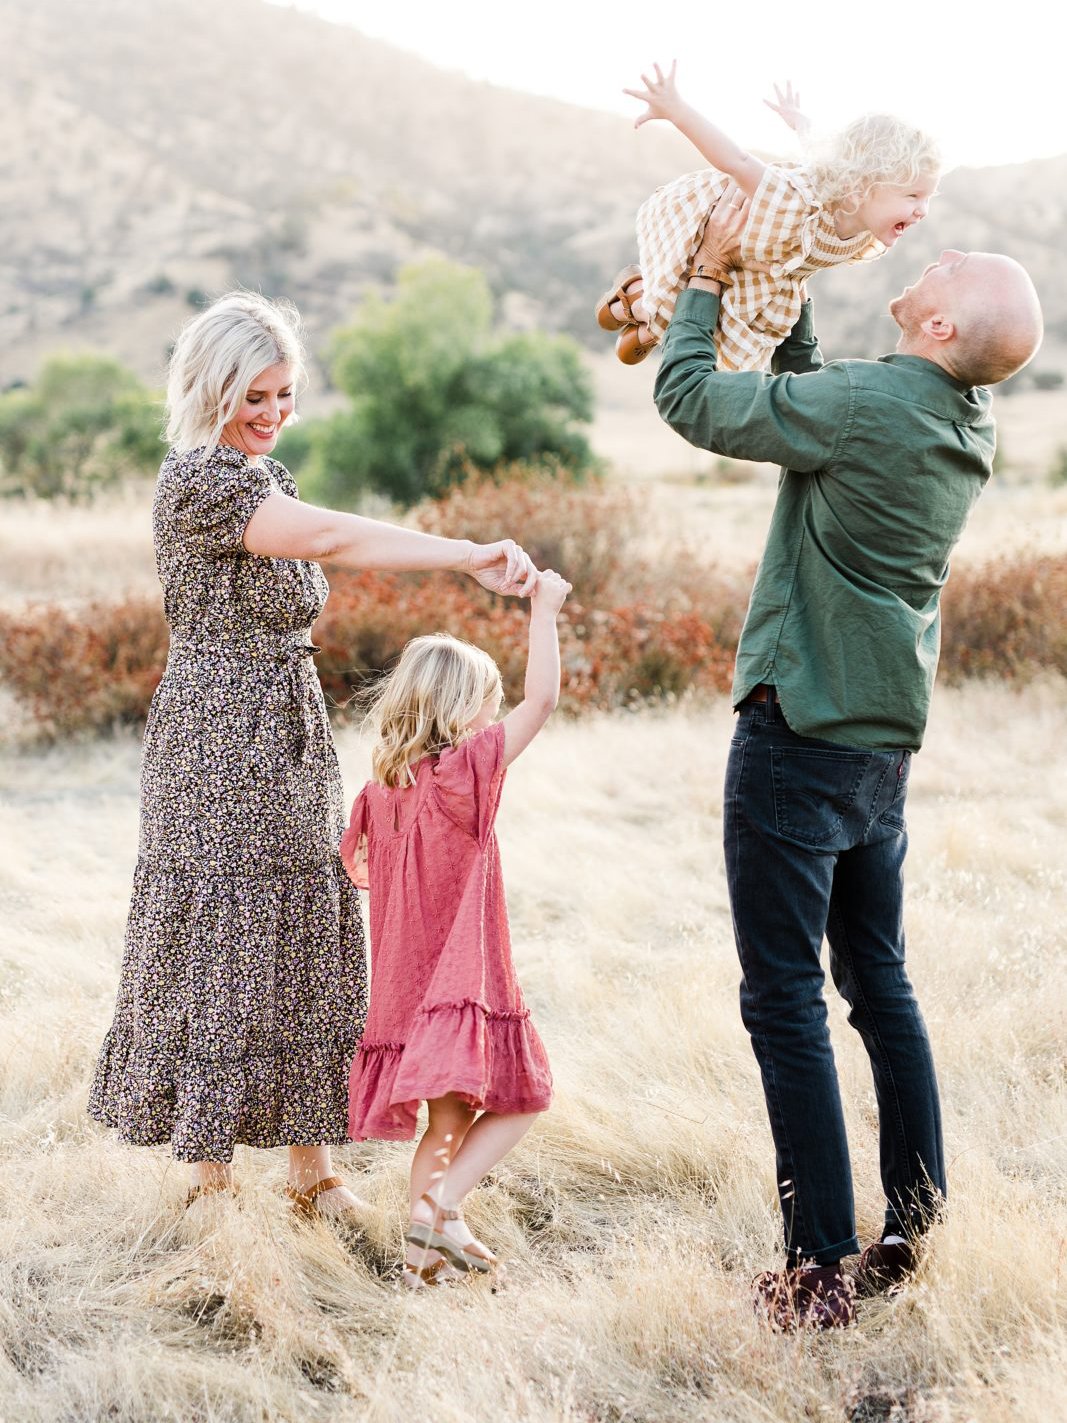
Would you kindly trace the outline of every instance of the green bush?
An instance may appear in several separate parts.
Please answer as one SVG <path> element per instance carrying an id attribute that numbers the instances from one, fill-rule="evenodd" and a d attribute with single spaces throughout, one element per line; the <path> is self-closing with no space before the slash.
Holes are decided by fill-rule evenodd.
<path id="1" fill-rule="evenodd" d="M 332 357 L 333 380 L 352 400 L 350 409 L 316 425 L 303 480 L 308 497 L 329 504 L 351 505 L 363 490 L 375 490 L 406 506 L 461 482 L 469 470 L 486 471 L 518 459 L 531 467 L 543 462 L 580 476 L 595 466 L 594 456 L 580 427 L 593 417 L 592 381 L 572 340 L 538 333 L 510 334 L 493 329 L 492 299 L 485 277 L 478 271 L 438 259 L 402 269 L 393 299 L 369 297 L 355 323 L 335 334 Z"/>
<path id="2" fill-rule="evenodd" d="M 109 357 L 86 355 L 57 355 L 46 362 L 32 387 L 0 395 L 0 487 L 5 493 L 51 497 L 87 498 L 98 489 L 128 476 L 153 474 L 162 454 L 159 403 L 128 369 Z"/>

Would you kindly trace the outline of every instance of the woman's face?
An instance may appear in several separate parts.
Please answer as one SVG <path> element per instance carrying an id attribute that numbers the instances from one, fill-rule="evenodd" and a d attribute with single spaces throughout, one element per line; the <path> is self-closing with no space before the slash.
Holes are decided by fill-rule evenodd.
<path id="1" fill-rule="evenodd" d="M 277 363 L 260 372 L 246 391 L 242 405 L 232 420 L 222 429 L 221 443 L 242 451 L 251 457 L 267 454 L 274 448 L 282 426 L 294 409 L 295 402 L 291 367 L 286 363 Z"/>

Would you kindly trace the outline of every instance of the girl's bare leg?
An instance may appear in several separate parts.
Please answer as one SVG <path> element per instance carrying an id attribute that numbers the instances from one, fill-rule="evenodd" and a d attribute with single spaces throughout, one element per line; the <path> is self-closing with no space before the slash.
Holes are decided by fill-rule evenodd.
<path id="1" fill-rule="evenodd" d="M 484 1112 L 466 1130 L 445 1171 L 429 1188 L 428 1193 L 437 1204 L 445 1209 L 458 1209 L 467 1195 L 514 1147 L 530 1128 L 537 1113 L 500 1114 Z M 491 1259 L 491 1254 L 461 1220 L 439 1221 L 437 1228 L 454 1240 L 460 1249 L 473 1245 Z M 412 1199 L 412 1220 L 432 1225 L 436 1214 L 424 1200 Z M 428 1103 L 432 1122 L 438 1102 Z"/>
<path id="2" fill-rule="evenodd" d="M 453 1159 L 475 1119 L 475 1111 L 460 1097 L 451 1094 L 429 1103 L 429 1122 L 413 1156 L 410 1179 L 410 1206 L 412 1220 L 430 1221 L 429 1209 L 419 1199 L 449 1171 Z M 440 1258 L 438 1252 L 409 1244 L 404 1263 L 420 1268 L 434 1265 Z"/>
<path id="3" fill-rule="evenodd" d="M 413 1211 L 420 1197 L 448 1172 L 476 1116 L 475 1110 L 454 1093 L 428 1104 L 429 1124 L 415 1152 L 411 1167 L 410 1202 Z"/>

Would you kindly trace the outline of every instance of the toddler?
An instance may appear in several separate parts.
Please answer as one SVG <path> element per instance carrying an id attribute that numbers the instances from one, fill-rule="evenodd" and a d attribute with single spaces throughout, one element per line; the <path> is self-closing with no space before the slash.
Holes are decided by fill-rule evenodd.
<path id="1" fill-rule="evenodd" d="M 775 349 L 792 329 L 800 313 L 804 280 L 820 269 L 882 256 L 909 228 L 926 216 L 942 164 L 937 148 L 926 134 L 894 117 L 876 114 L 860 117 L 803 163 L 764 163 L 743 149 L 683 100 L 675 84 L 676 62 L 666 76 L 656 64 L 653 76 L 641 75 L 645 88 L 623 90 L 648 106 L 634 126 L 656 118 L 671 121 L 715 167 L 690 173 L 655 191 L 637 214 L 638 265 L 623 268 L 595 308 L 600 327 L 620 331 L 615 352 L 627 365 L 639 363 L 662 338 L 690 269 L 708 213 L 732 182 L 751 200 L 741 243 L 741 262 L 737 271 L 705 273 L 724 283 L 716 342 L 720 370 L 769 370 Z M 796 132 L 806 133 L 809 126 L 789 85 L 772 106 Z"/>

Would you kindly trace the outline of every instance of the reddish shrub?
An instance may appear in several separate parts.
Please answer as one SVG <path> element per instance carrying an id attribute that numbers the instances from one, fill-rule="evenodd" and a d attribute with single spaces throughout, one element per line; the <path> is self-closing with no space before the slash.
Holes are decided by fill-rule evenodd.
<path id="1" fill-rule="evenodd" d="M 1025 681 L 1046 670 L 1067 674 L 1067 555 L 1035 555 L 1012 561 L 1003 558 L 976 570 L 954 572 L 943 595 L 942 640 L 940 673 L 947 682 L 959 682 L 971 675 Z"/>
<path id="2" fill-rule="evenodd" d="M 439 500 L 425 502 L 414 511 L 414 520 L 423 531 L 485 543 L 504 537 L 519 539 L 538 567 L 557 569 L 573 583 L 576 595 L 589 601 L 622 600 L 634 590 L 630 575 L 633 543 L 638 524 L 638 509 L 632 494 L 625 489 L 596 482 L 577 484 L 566 476 L 527 472 L 518 466 L 502 468 L 493 479 L 481 478 L 458 485 Z"/>
<path id="3" fill-rule="evenodd" d="M 116 603 L 95 603 L 73 612 L 51 605 L 31 605 L 18 614 L 0 613 L 0 674 L 30 711 L 45 735 L 56 736 L 84 728 L 101 728 L 119 722 L 136 722 L 144 718 L 167 657 L 168 631 L 158 600 L 131 597 Z"/>
<path id="4" fill-rule="evenodd" d="M 616 492 L 544 480 L 517 485 L 462 487 L 419 517 L 425 528 L 480 538 L 515 529 L 535 558 L 566 571 L 576 584 L 560 623 L 564 710 L 576 713 L 691 692 L 723 692 L 728 686 L 751 576 L 727 578 L 680 554 L 673 567 L 653 566 L 631 559 L 633 506 Z M 34 605 L 17 614 L 0 614 L 0 674 L 49 736 L 143 718 L 166 659 L 167 633 L 158 601 L 129 598 L 114 604 L 93 604 L 73 613 L 50 605 Z M 466 578 L 331 571 L 331 598 L 312 635 L 321 648 L 318 669 L 327 698 L 339 709 L 352 704 L 352 693 L 389 666 L 412 635 L 443 630 L 484 647 L 501 667 L 509 701 L 521 698 L 526 654 L 528 606 L 515 599 L 495 599 Z M 949 682 L 976 675 L 1023 680 L 1045 669 L 1067 674 L 1067 556 L 1037 556 L 953 576 L 945 594 L 942 673 Z"/>

